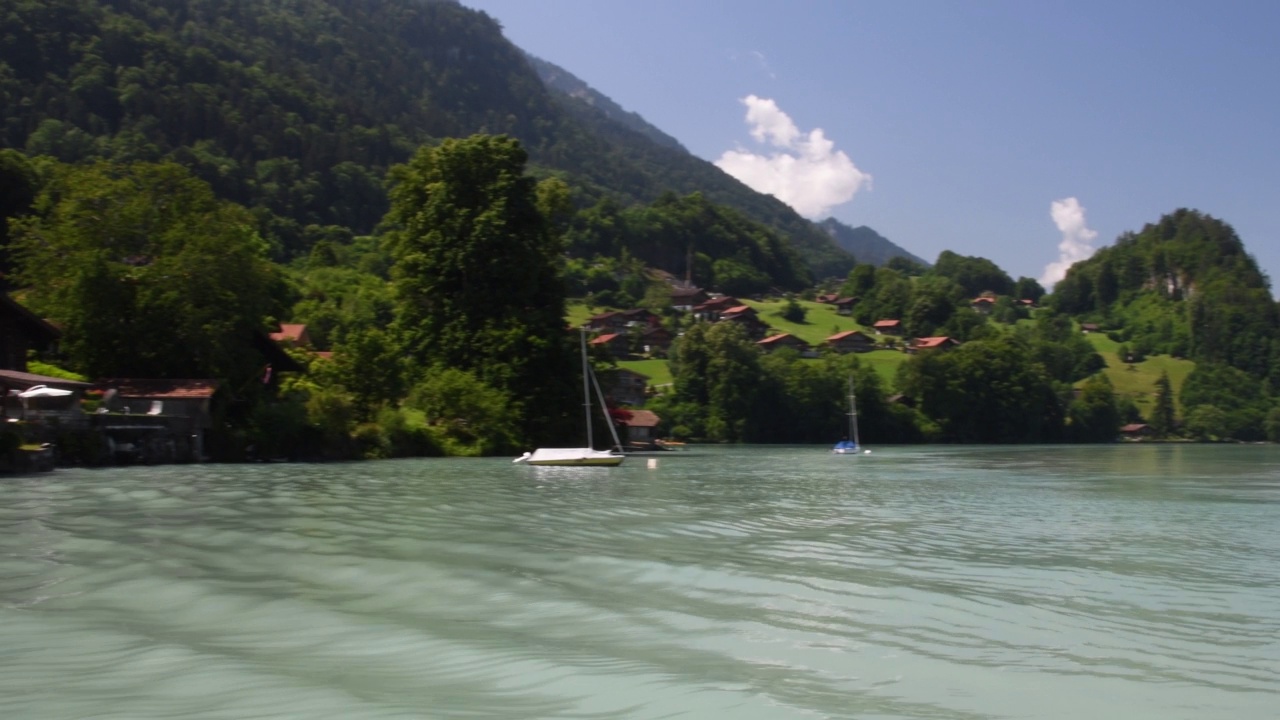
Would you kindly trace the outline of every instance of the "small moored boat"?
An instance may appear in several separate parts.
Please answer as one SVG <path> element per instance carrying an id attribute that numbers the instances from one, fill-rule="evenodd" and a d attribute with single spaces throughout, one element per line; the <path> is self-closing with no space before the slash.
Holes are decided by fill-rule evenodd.
<path id="1" fill-rule="evenodd" d="M 581 334 L 581 350 L 583 369 L 584 404 L 586 420 L 586 446 L 578 448 L 540 448 L 516 458 L 511 462 L 540 466 L 616 466 L 621 464 L 625 458 L 621 444 L 611 418 L 608 416 L 603 394 L 588 361 L 585 329 Z M 593 441 L 591 407 L 591 391 L 593 384 L 597 394 L 614 442 L 614 448 L 610 450 L 598 450 L 593 448 Z"/>

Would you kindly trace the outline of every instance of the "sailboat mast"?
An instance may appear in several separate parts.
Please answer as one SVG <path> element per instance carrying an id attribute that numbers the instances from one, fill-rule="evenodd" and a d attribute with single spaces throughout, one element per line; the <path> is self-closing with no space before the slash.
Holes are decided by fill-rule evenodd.
<path id="1" fill-rule="evenodd" d="M 620 452 L 624 451 L 622 445 L 612 418 L 609 414 L 606 399 L 601 387 L 599 381 L 594 372 L 591 372 L 591 378 L 597 394 L 597 397 L 604 411 L 605 420 L 613 440 L 614 446 Z"/>
<path id="2" fill-rule="evenodd" d="M 587 449 L 594 448 L 591 411 L 590 367 L 587 353 L 586 332 L 585 327 L 580 329 L 580 340 L 582 361 L 584 409 L 586 424 Z"/>
<path id="3" fill-rule="evenodd" d="M 858 434 L 856 400 L 853 379 L 851 375 L 849 380 L 850 416 L 852 439 L 855 447 L 860 447 L 860 443 Z"/>

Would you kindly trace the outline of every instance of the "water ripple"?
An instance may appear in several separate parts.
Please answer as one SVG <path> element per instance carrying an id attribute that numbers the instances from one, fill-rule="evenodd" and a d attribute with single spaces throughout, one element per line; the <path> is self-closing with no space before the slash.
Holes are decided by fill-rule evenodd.
<path id="1" fill-rule="evenodd" d="M 1280 685 L 1280 539 L 1274 531 L 1280 484 L 1271 475 L 1278 452 L 1265 448 L 1121 448 L 888 448 L 850 462 L 811 448 L 710 448 L 611 470 L 512 466 L 506 459 L 399 461 L 345 465 L 200 466 L 84 471 L 6 480 L 0 491 L 0 714 L 6 718 L 704 718 L 1125 718 L 1273 717 Z"/>

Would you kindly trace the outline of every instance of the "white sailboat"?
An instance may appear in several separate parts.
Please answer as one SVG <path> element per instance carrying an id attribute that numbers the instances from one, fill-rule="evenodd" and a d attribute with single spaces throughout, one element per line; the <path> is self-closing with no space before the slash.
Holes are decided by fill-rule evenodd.
<path id="1" fill-rule="evenodd" d="M 870 454 L 871 450 L 865 450 L 861 448 L 858 431 L 856 400 L 853 378 L 849 377 L 849 397 L 850 409 L 848 414 L 850 419 L 850 436 L 836 443 L 830 452 L 834 454 L 849 455 Z"/>
<path id="2" fill-rule="evenodd" d="M 621 450 L 621 444 L 612 420 L 608 416 L 603 394 L 588 361 L 585 331 L 583 329 L 580 340 L 583 369 L 584 404 L 586 423 L 586 446 L 579 448 L 539 448 L 532 452 L 527 452 L 512 462 L 541 466 L 619 466 L 625 458 Z M 591 411 L 592 406 L 591 397 L 592 385 L 597 395 L 614 443 L 614 450 L 594 450 Z"/>

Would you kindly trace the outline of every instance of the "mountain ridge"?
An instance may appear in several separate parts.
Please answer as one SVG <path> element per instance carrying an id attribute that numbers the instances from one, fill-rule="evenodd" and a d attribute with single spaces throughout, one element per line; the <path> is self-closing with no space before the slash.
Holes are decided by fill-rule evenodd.
<path id="1" fill-rule="evenodd" d="M 828 218 L 817 223 L 818 227 L 828 234 L 838 246 L 851 254 L 861 263 L 869 263 L 879 266 L 887 263 L 895 257 L 901 257 L 929 268 L 931 263 L 917 256 L 894 243 L 866 225 L 855 227 L 845 224 L 834 218 Z"/>

